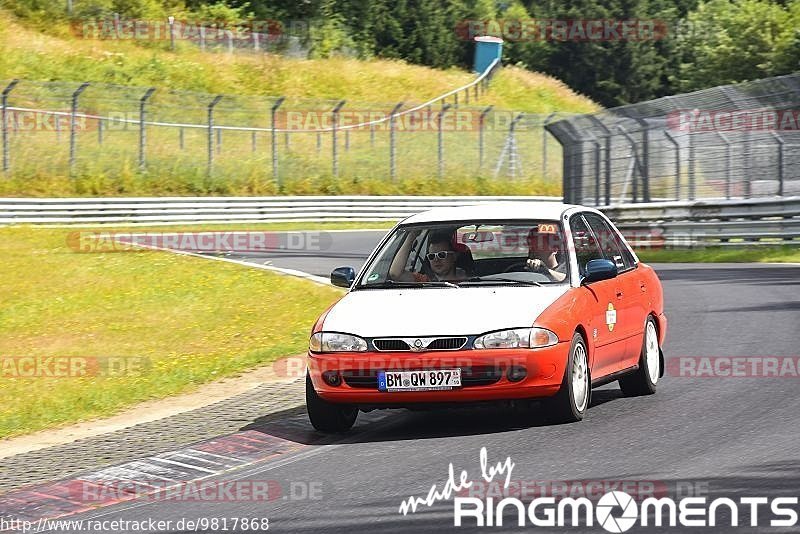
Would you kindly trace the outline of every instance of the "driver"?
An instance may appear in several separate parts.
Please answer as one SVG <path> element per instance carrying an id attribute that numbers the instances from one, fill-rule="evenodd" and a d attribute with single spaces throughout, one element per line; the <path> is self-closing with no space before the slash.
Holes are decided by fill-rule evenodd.
<path id="1" fill-rule="evenodd" d="M 563 282 L 566 278 L 566 262 L 559 263 L 557 259 L 557 254 L 560 250 L 561 239 L 559 234 L 555 233 L 541 233 L 538 226 L 531 229 L 527 237 L 527 242 L 529 249 L 528 258 L 526 262 L 527 268 L 532 271 L 546 275 L 551 280 L 555 282 Z"/>
<path id="2" fill-rule="evenodd" d="M 463 269 L 456 267 L 457 253 L 454 249 L 452 235 L 448 232 L 434 232 L 429 239 L 426 258 L 430 266 L 431 276 L 426 273 L 403 270 L 410 253 L 414 242 L 421 232 L 417 230 L 411 230 L 405 241 L 398 251 L 389 269 L 390 278 L 397 281 L 412 281 L 417 282 L 440 281 L 458 281 L 466 279 L 467 275 Z"/>

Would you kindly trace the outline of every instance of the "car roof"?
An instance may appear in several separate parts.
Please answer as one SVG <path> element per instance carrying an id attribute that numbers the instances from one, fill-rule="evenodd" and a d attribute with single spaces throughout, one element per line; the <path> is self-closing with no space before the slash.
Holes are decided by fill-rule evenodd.
<path id="1" fill-rule="evenodd" d="M 569 209 L 581 206 L 550 201 L 496 201 L 464 206 L 435 208 L 409 217 L 401 223 L 406 224 L 459 221 L 494 220 L 533 219 L 546 220 L 559 220 L 564 212 Z"/>

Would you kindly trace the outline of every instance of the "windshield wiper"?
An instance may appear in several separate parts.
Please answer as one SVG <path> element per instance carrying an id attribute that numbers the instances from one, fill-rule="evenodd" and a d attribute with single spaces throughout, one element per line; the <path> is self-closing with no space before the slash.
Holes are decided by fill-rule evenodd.
<path id="1" fill-rule="evenodd" d="M 423 281 L 417 282 L 403 281 L 387 280 L 377 284 L 361 284 L 358 288 L 379 288 L 396 287 L 401 288 L 424 287 L 451 287 L 458 288 L 459 286 L 454 283 L 446 281 Z"/>
<path id="2" fill-rule="evenodd" d="M 499 277 L 485 278 L 480 276 L 478 277 L 473 277 L 463 281 L 459 284 L 472 283 L 494 283 L 494 282 L 506 284 L 507 283 L 514 283 L 524 285 L 535 286 L 539 286 L 543 285 L 539 282 L 528 280 L 522 280 L 511 278 Z"/>

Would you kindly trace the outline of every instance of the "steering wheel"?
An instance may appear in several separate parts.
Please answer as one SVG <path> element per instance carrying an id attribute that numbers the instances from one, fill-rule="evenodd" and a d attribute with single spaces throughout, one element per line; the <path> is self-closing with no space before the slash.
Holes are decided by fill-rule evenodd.
<path id="1" fill-rule="evenodd" d="M 513 264 L 504 270 L 503 272 L 506 273 L 518 271 L 529 272 L 534 272 L 528 267 L 527 262 L 520 262 Z"/>

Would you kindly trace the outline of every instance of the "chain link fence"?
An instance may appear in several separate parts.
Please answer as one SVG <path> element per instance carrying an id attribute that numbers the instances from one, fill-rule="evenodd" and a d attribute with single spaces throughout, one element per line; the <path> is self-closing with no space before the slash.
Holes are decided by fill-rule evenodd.
<path id="1" fill-rule="evenodd" d="M 560 146 L 543 127 L 567 114 L 534 115 L 502 110 L 483 105 L 490 78 L 489 72 L 474 82 L 423 104 L 351 102 L 346 100 L 329 100 L 206 94 L 104 84 L 19 81 L 2 81 L 2 169 L 5 177 L 45 186 L 51 177 L 97 177 L 115 182 L 124 193 L 126 180 L 153 180 L 153 193 L 174 191 L 176 181 L 184 185 L 183 193 L 221 193 L 242 188 L 227 188 L 226 184 L 269 183 L 278 194 L 287 182 L 326 176 L 337 182 L 459 179 L 481 177 L 502 180 L 545 180 L 557 191 L 562 167 Z M 167 183 L 160 192 L 157 181 Z"/>
<path id="2" fill-rule="evenodd" d="M 564 197 L 567 202 L 597 205 L 676 200 L 751 198 L 800 194 L 800 73 L 714 88 L 562 119 L 546 126 L 563 146 Z"/>

